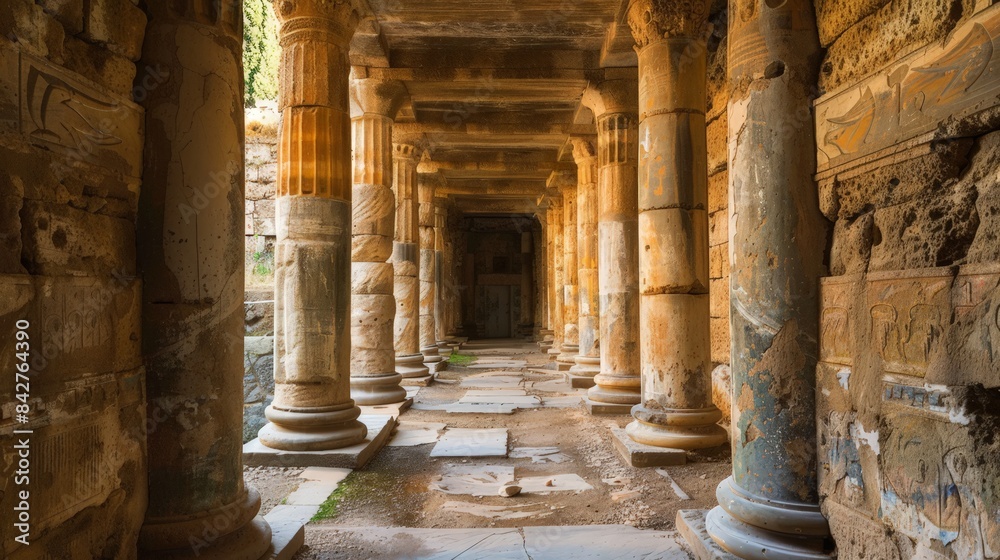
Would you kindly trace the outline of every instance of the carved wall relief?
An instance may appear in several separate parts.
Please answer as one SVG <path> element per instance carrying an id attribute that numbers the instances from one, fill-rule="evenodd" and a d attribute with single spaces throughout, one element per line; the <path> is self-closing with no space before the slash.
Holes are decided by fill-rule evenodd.
<path id="1" fill-rule="evenodd" d="M 914 140 L 921 142 L 930 140 L 921 136 L 934 132 L 939 123 L 947 119 L 958 119 L 997 105 L 1000 86 L 1000 6 L 994 6 L 981 12 L 955 32 L 947 43 L 930 45 L 898 61 L 859 83 L 824 96 L 816 102 L 816 135 L 818 146 L 818 168 L 820 172 L 849 163 L 864 156 L 872 155 L 898 144 Z"/>

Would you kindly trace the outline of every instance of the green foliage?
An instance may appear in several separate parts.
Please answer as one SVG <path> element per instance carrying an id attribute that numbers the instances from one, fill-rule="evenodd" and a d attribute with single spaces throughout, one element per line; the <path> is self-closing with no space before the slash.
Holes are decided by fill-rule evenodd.
<path id="1" fill-rule="evenodd" d="M 476 361 L 477 358 L 473 356 L 456 353 L 453 352 L 448 359 L 449 365 L 465 367 Z"/>
<path id="2" fill-rule="evenodd" d="M 270 0 L 246 0 L 244 4 L 244 62 L 245 84 L 245 105 L 252 108 L 259 100 L 272 100 L 277 98 L 278 90 L 278 64 L 279 60 L 278 25 Z"/>
<path id="3" fill-rule="evenodd" d="M 337 516 L 339 504 L 347 498 L 357 493 L 358 488 L 357 479 L 358 481 L 357 471 L 352 471 L 338 486 L 320 506 L 316 514 L 311 518 L 311 522 L 321 521 L 325 519 L 331 519 Z"/>

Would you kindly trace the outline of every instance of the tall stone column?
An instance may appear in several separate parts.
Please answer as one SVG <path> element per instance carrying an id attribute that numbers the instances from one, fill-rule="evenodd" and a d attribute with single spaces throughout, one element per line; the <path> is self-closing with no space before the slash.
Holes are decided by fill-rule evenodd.
<path id="1" fill-rule="evenodd" d="M 677 449 L 693 449 L 719 446 L 727 440 L 726 431 L 716 424 L 722 414 L 711 401 L 707 205 L 706 90 L 706 50 L 701 39 L 707 21 L 709 1 L 631 0 L 627 18 L 638 47 L 639 97 L 639 268 L 642 382 L 642 402 L 633 408 L 634 421 L 625 429 L 632 439 L 643 444 Z"/>
<path id="2" fill-rule="evenodd" d="M 783 3 L 758 3 L 755 10 L 740 10 L 741 17 L 733 18 L 729 31 L 729 192 L 731 284 L 731 365 L 733 389 L 733 475 L 717 487 L 719 505 L 708 514 L 707 531 L 717 543 L 738 556 L 750 559 L 808 559 L 829 558 L 825 541 L 830 529 L 818 506 L 815 377 L 819 332 L 818 279 L 826 274 L 823 259 L 828 224 L 820 213 L 813 173 L 816 167 L 813 121 L 799 116 L 811 108 L 811 89 L 816 82 L 821 53 L 811 1 L 791 0 Z"/>
<path id="3" fill-rule="evenodd" d="M 563 340 L 557 361 L 566 364 L 575 364 L 575 359 L 579 351 L 579 313 L 578 280 L 579 276 L 577 250 L 578 245 L 577 218 L 577 186 L 565 178 L 560 183 L 559 187 L 563 202 L 562 246 L 563 278 Z"/>
<path id="4" fill-rule="evenodd" d="M 519 321 L 522 329 L 522 335 L 527 336 L 533 335 L 534 325 L 534 300 L 533 296 L 534 288 L 534 249 L 533 232 L 527 231 L 521 233 L 521 277 L 520 290 L 521 294 L 520 301 Z"/>
<path id="5" fill-rule="evenodd" d="M 358 18 L 347 1 L 302 0 L 276 3 L 280 27 L 281 62 L 280 95 L 282 116 L 279 143 L 276 211 L 275 300 L 275 397 L 264 413 L 269 421 L 259 432 L 260 442 L 270 448 L 301 451 L 331 449 L 360 443 L 368 435 L 365 425 L 356 420 L 361 413 L 350 395 L 351 239 L 352 208 L 351 137 L 348 91 L 348 45 Z"/>
<path id="6" fill-rule="evenodd" d="M 418 149 L 416 139 L 400 139 L 394 145 L 393 170 L 393 187 L 396 197 L 396 219 L 392 261 L 394 272 L 394 292 L 396 304 L 394 327 L 394 342 L 396 370 L 404 380 L 426 378 L 430 372 L 423 362 L 424 358 L 420 350 L 420 321 L 419 248 L 417 178 Z"/>
<path id="7" fill-rule="evenodd" d="M 419 323 L 420 343 L 420 350 L 424 358 L 424 364 L 429 367 L 442 361 L 437 344 L 435 314 L 436 284 L 437 274 L 435 244 L 435 211 L 434 200 L 437 175 L 419 174 L 417 182 L 419 209 L 419 239 L 420 319 Z"/>
<path id="8" fill-rule="evenodd" d="M 600 373 L 594 377 L 597 385 L 588 391 L 588 400 L 609 405 L 634 405 L 640 403 L 640 361 L 638 210 L 638 116 L 637 112 L 638 84 L 634 69 L 620 69 L 619 76 L 609 77 L 587 89 L 583 101 L 593 112 L 597 121 L 598 134 L 599 278 L 600 300 Z"/>
<path id="9" fill-rule="evenodd" d="M 447 199 L 441 198 L 434 198 L 434 260 L 435 264 L 434 303 L 435 342 L 440 349 L 448 348 L 445 307 L 446 295 L 446 284 L 451 281 L 448 271 L 445 266 L 445 230 L 447 226 Z"/>
<path id="10" fill-rule="evenodd" d="M 598 221 L 597 154 L 593 138 L 572 137 L 574 160 L 577 166 L 577 255 L 579 311 L 578 327 L 579 333 L 579 352 L 575 359 L 575 365 L 570 370 L 573 374 L 592 378 L 600 372 L 600 335 L 598 257 Z"/>
<path id="11" fill-rule="evenodd" d="M 394 278 L 393 264 L 387 262 L 393 251 L 395 216 L 395 200 L 392 190 L 392 124 L 405 95 L 405 87 L 399 82 L 366 78 L 353 80 L 352 96 L 361 114 L 352 119 L 353 137 L 353 175 L 351 315 L 351 396 L 359 406 L 378 405 L 405 401 L 407 392 L 400 385 L 402 376 L 396 372 L 393 328 L 395 315 Z"/>
<path id="12" fill-rule="evenodd" d="M 534 332 L 535 340 L 546 350 L 552 334 L 548 310 L 549 302 L 549 285 L 551 272 L 548 265 L 547 259 L 550 241 L 550 235 L 547 223 L 547 202 L 541 202 L 542 210 L 536 214 L 541 228 L 535 231 L 533 237 L 533 257 L 535 305 L 534 310 Z"/>
<path id="13" fill-rule="evenodd" d="M 553 331 L 553 338 L 552 347 L 548 350 L 549 354 L 557 357 L 560 353 L 565 336 L 564 282 L 563 227 L 564 211 L 562 197 L 550 197 L 547 212 L 547 223 L 551 238 L 549 257 L 551 273 L 549 286 L 551 327 Z"/>
<path id="14" fill-rule="evenodd" d="M 269 551 L 271 528 L 258 514 L 261 497 L 245 486 L 242 467 L 243 287 L 244 224 L 243 189 L 244 138 L 241 1 L 220 2 L 215 13 L 197 12 L 183 2 L 156 2 L 147 4 L 148 24 L 141 64 L 161 69 L 165 82 L 147 92 L 143 180 L 140 204 L 138 261 L 142 276 L 142 325 L 149 417 L 158 423 L 148 433 L 148 504 L 138 543 L 139 558 L 233 558 L 256 560 Z"/>

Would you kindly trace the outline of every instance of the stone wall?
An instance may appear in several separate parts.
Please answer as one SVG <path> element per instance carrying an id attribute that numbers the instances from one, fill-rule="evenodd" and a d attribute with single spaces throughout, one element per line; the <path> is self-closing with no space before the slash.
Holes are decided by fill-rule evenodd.
<path id="1" fill-rule="evenodd" d="M 146 431 L 156 430 L 155 419 L 146 419 L 140 332 L 140 282 L 136 277 L 136 216 L 142 171 L 143 111 L 137 103 L 166 79 L 161 68 L 135 66 L 141 52 L 146 16 L 131 0 L 43 1 L 8 0 L 0 3 L 0 272 L 0 367 L 9 378 L 0 386 L 0 440 L 4 441 L 0 478 L 6 482 L 0 495 L 0 558 L 132 558 L 147 496 L 145 449 Z M 15 439 L 28 441 L 28 477 L 14 476 L 19 467 L 11 450 Z M 14 525 L 26 515 L 30 528 L 30 549 L 13 540 L 21 533 Z M 21 362 L 30 364 L 28 380 L 16 388 L 14 374 Z M 18 321 L 28 321 L 26 345 L 15 347 Z M 30 511 L 17 514 L 21 491 L 29 492 Z M 13 436 L 12 430 L 34 430 L 31 434 Z"/>
<path id="2" fill-rule="evenodd" d="M 257 437 L 257 433 L 267 422 L 264 413 L 265 408 L 270 405 L 274 397 L 274 340 L 272 336 L 249 336 L 244 339 L 244 408 L 243 441 L 245 443 Z"/>
<path id="3" fill-rule="evenodd" d="M 246 187 L 245 194 L 246 216 L 246 280 L 248 287 L 271 287 L 273 283 L 275 230 L 275 191 L 277 176 L 277 149 L 279 116 L 275 101 L 264 101 L 245 111 L 246 133 Z"/>
<path id="4" fill-rule="evenodd" d="M 827 50 L 822 64 L 816 113 L 819 204 L 834 226 L 829 252 L 831 276 L 821 283 L 821 347 L 817 378 L 821 501 L 843 559 L 1000 558 L 1000 397 L 1000 243 L 1000 181 L 996 172 L 1000 151 L 1000 7 L 974 1 L 838 2 L 816 2 L 821 42 Z"/>
<path id="5" fill-rule="evenodd" d="M 726 32 L 727 28 L 727 6 L 725 2 L 714 2 L 711 19 L 713 31 L 707 43 L 708 51 L 708 92 L 707 109 L 709 236 L 710 316 L 712 361 L 717 364 L 728 364 L 730 360 L 729 293 L 729 273 L 730 269 L 728 207 L 728 149 L 727 136 L 728 131 L 727 108 L 728 95 L 726 58 L 727 54 Z M 717 402 L 717 406 L 728 416 L 729 402 Z"/>

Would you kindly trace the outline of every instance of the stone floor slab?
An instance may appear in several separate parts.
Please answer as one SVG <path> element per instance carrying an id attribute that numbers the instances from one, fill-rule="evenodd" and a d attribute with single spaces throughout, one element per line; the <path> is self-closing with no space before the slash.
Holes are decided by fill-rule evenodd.
<path id="1" fill-rule="evenodd" d="M 581 395 L 569 395 L 567 396 L 563 396 L 543 397 L 543 401 L 542 406 L 548 408 L 573 408 L 579 406 L 583 398 Z"/>
<path id="2" fill-rule="evenodd" d="M 269 521 L 271 532 L 271 544 L 269 550 L 261 560 L 291 560 L 304 543 L 304 537 L 305 531 L 303 522 L 293 521 Z"/>
<path id="3" fill-rule="evenodd" d="M 616 427 L 611 427 L 612 436 L 612 442 L 615 448 L 629 465 L 638 468 L 671 466 L 687 464 L 687 454 L 684 450 L 655 447 L 636 442 L 627 435 L 624 429 Z"/>
<path id="4" fill-rule="evenodd" d="M 442 511 L 451 511 L 465 515 L 471 515 L 488 519 L 496 520 L 500 519 L 507 520 L 548 517 L 556 512 L 545 502 L 523 504 L 519 503 L 497 506 L 474 502 L 447 501 L 441 507 Z"/>
<path id="5" fill-rule="evenodd" d="M 555 492 L 580 492 L 593 489 L 593 487 L 578 475 L 573 473 L 563 474 L 520 478 L 516 480 L 516 484 L 522 487 L 521 494 L 538 494 L 543 495 Z"/>
<path id="6" fill-rule="evenodd" d="M 447 406 L 443 409 L 448 413 L 469 414 L 512 414 L 520 406 L 511 404 L 496 404 L 474 403 L 457 403 Z"/>
<path id="7" fill-rule="evenodd" d="M 458 402 L 464 404 L 481 404 L 504 405 L 518 405 L 519 408 L 527 408 L 536 407 L 541 405 L 541 400 L 539 397 L 527 395 L 505 395 L 501 394 L 471 395 L 467 394 L 460 398 Z"/>
<path id="8" fill-rule="evenodd" d="M 315 466 L 348 468 L 355 469 L 364 466 L 387 442 L 396 424 L 396 419 L 388 415 L 362 415 L 358 419 L 368 427 L 368 438 L 360 444 L 335 450 L 315 451 L 283 451 L 266 447 L 257 438 L 245 444 L 243 450 L 243 461 L 246 466 L 296 467 L 306 467 Z"/>
<path id="9" fill-rule="evenodd" d="M 319 510 L 319 506 L 307 505 L 287 505 L 283 504 L 275 507 L 263 517 L 270 523 L 308 523 Z"/>
<path id="10" fill-rule="evenodd" d="M 483 496 L 496 496 L 499 489 L 504 485 L 514 481 L 514 466 L 497 465 L 447 464 L 438 480 L 432 481 L 429 486 L 430 490 L 456 495 Z"/>
<path id="11" fill-rule="evenodd" d="M 299 484 L 298 488 L 287 496 L 284 500 L 284 504 L 296 506 L 297 505 L 320 506 L 330 495 L 337 488 L 338 483 L 323 481 L 308 480 Z"/>
<path id="12" fill-rule="evenodd" d="M 739 560 L 738 557 L 722 549 L 709 535 L 706 529 L 705 517 L 709 510 L 679 510 L 676 516 L 676 526 L 679 532 L 693 552 L 696 560 Z"/>
<path id="13" fill-rule="evenodd" d="M 395 434 L 387 444 L 388 446 L 395 447 L 413 446 L 437 442 L 440 436 L 440 432 L 445 429 L 446 424 L 442 423 L 407 421 L 399 421 Z"/>
<path id="14" fill-rule="evenodd" d="M 521 377 L 510 377 L 496 376 L 492 377 L 466 378 L 461 381 L 461 386 L 465 387 L 487 389 L 485 388 L 508 389 L 519 387 L 522 382 Z"/>
<path id="15" fill-rule="evenodd" d="M 430 454 L 431 457 L 505 457 L 507 453 L 507 446 L 508 432 L 506 428 L 477 429 L 459 428 L 448 428 Z"/>
<path id="16" fill-rule="evenodd" d="M 509 454 L 509 458 L 530 458 L 533 463 L 556 463 L 571 462 L 572 460 L 569 456 L 561 453 L 559 447 L 518 447 L 511 450 Z"/>
<path id="17" fill-rule="evenodd" d="M 677 532 L 644 530 L 629 526 L 619 525 L 592 525 L 588 526 L 547 527 L 523 527 L 526 553 L 533 559 L 553 558 L 580 560 L 599 560 L 603 559 L 628 560 L 690 560 Z"/>
<path id="18" fill-rule="evenodd" d="M 340 534 L 371 551 L 371 558 L 419 560 L 530 560 L 524 549 L 524 542 L 518 529 L 429 529 L 358 527 L 338 528 L 316 529 Z"/>
<path id="19" fill-rule="evenodd" d="M 298 478 L 314 481 L 325 482 L 334 484 L 338 484 L 346 478 L 352 471 L 351 469 L 322 467 L 309 467 L 300 474 Z"/>

